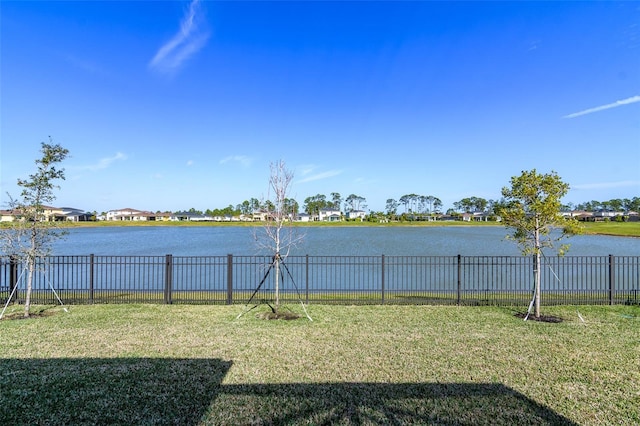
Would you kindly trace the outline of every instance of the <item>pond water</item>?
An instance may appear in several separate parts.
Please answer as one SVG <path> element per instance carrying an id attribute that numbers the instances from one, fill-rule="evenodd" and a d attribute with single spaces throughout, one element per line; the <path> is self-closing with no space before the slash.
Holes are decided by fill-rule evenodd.
<path id="1" fill-rule="evenodd" d="M 426 227 L 307 227 L 295 228 L 302 240 L 290 253 L 296 255 L 373 255 L 412 256 L 491 255 L 500 256 L 521 254 L 516 244 L 505 239 L 508 232 L 504 227 L 446 226 L 430 226 Z M 255 241 L 255 234 L 264 234 L 264 229 L 259 227 L 209 226 L 198 227 L 159 226 L 74 228 L 63 238 L 54 242 L 53 255 L 159 255 L 172 254 L 178 256 L 253 255 L 266 253 Z M 575 236 L 563 241 L 572 245 L 567 255 L 584 256 L 588 255 L 601 256 L 612 254 L 618 256 L 640 256 L 640 238 L 601 236 Z"/>

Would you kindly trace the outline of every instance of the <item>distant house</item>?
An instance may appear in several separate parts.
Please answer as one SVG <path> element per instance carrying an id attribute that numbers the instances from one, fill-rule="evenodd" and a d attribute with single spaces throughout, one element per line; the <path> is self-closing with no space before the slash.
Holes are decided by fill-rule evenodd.
<path id="1" fill-rule="evenodd" d="M 578 219 L 582 217 L 587 217 L 585 216 L 591 217 L 593 213 L 582 210 L 574 210 L 572 211 L 565 211 L 561 212 L 561 215 L 566 218 L 574 218 Z"/>
<path id="2" fill-rule="evenodd" d="M 191 221 L 200 221 L 198 222 L 207 221 L 213 221 L 213 217 L 210 216 L 205 214 L 194 214 L 188 219 Z"/>
<path id="3" fill-rule="evenodd" d="M 488 213 L 484 212 L 473 212 L 471 213 L 467 212 L 461 214 L 462 221 L 468 221 L 466 222 L 475 221 L 488 221 L 490 216 Z"/>
<path id="4" fill-rule="evenodd" d="M 85 212 L 82 210 L 75 208 L 66 207 L 62 207 L 60 210 L 60 215 L 57 217 L 63 217 L 67 221 L 77 222 L 84 221 L 88 221 L 92 220 L 92 214 Z"/>
<path id="5" fill-rule="evenodd" d="M 572 218 L 580 221 L 593 222 L 611 220 L 633 221 L 637 220 L 638 214 L 637 212 L 630 211 L 626 212 L 620 211 L 615 211 L 601 210 L 592 212 L 583 210 L 576 210 L 572 211 L 568 211 L 562 212 L 563 217 Z"/>
<path id="6" fill-rule="evenodd" d="M 210 220 L 217 222 L 237 222 L 246 221 L 248 222 L 253 221 L 253 217 L 248 215 L 242 215 L 236 216 L 228 214 L 224 214 L 226 215 L 221 215 L 213 216 Z"/>
<path id="7" fill-rule="evenodd" d="M 15 220 L 17 216 L 17 212 L 13 210 L 0 210 L 0 222 L 11 222 Z"/>
<path id="8" fill-rule="evenodd" d="M 79 209 L 66 207 L 61 208 L 49 206 L 43 206 L 44 221 L 86 221 L 91 220 L 91 214 L 85 212 Z M 0 222 L 11 222 L 20 217 L 21 213 L 16 210 L 8 211 L 10 210 L 2 210 L 0 213 Z"/>
<path id="9" fill-rule="evenodd" d="M 169 221 L 171 217 L 172 214 L 169 212 L 165 212 L 163 213 L 156 213 L 155 216 L 155 220 L 158 221 Z"/>
<path id="10" fill-rule="evenodd" d="M 255 221 L 266 221 L 268 217 L 268 213 L 264 211 L 254 211 L 252 214 L 252 220 Z"/>
<path id="11" fill-rule="evenodd" d="M 604 210 L 600 210 L 600 211 L 593 212 L 593 220 L 595 221 L 599 221 L 612 220 L 617 216 L 625 217 L 623 212 L 608 211 Z"/>
<path id="12" fill-rule="evenodd" d="M 351 220 L 360 219 L 361 221 L 365 219 L 366 215 L 366 212 L 361 210 L 352 210 L 347 213 L 347 218 Z"/>
<path id="13" fill-rule="evenodd" d="M 192 212 L 177 212 L 170 216 L 169 220 L 174 221 L 192 221 L 197 222 L 208 221 L 212 221 L 215 219 L 211 216 Z"/>
<path id="14" fill-rule="evenodd" d="M 106 213 L 106 221 L 156 221 L 156 214 L 148 211 L 143 211 L 135 209 L 129 208 L 125 208 L 117 210 L 111 210 Z"/>
<path id="15" fill-rule="evenodd" d="M 573 212 L 573 213 L 572 217 L 580 221 L 592 221 L 593 219 L 593 214 L 592 212 L 582 211 L 576 211 L 578 212 Z"/>
<path id="16" fill-rule="evenodd" d="M 561 213 L 564 217 L 576 219 L 580 221 L 597 221 L 614 220 L 618 216 L 623 218 L 628 215 L 623 212 L 605 211 L 606 210 L 594 211 L 595 212 L 580 210 L 575 210 L 573 211 L 563 212 Z"/>
<path id="17" fill-rule="evenodd" d="M 299 213 L 297 216 L 296 220 L 299 222 L 309 222 L 311 221 L 311 217 L 309 214 L 305 213 Z"/>
<path id="18" fill-rule="evenodd" d="M 318 220 L 321 221 L 327 221 L 331 222 L 340 221 L 341 219 L 341 213 L 339 210 L 331 209 L 322 209 L 319 211 Z"/>

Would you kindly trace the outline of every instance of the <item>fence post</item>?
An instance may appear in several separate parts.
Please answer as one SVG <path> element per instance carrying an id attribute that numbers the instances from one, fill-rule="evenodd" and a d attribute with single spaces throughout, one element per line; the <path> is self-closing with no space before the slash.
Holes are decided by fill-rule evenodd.
<path id="1" fill-rule="evenodd" d="M 172 304 L 172 281 L 173 263 L 173 259 L 171 254 L 167 254 L 165 257 L 165 278 L 164 301 L 165 304 Z"/>
<path id="2" fill-rule="evenodd" d="M 381 302 L 383 306 L 385 303 L 385 256 L 384 253 L 381 257 Z"/>
<path id="3" fill-rule="evenodd" d="M 92 304 L 94 303 L 94 254 L 90 254 L 89 277 L 89 303 Z"/>
<path id="4" fill-rule="evenodd" d="M 613 305 L 615 296 L 615 260 L 613 255 L 609 253 L 609 260 L 608 264 L 609 272 L 609 305 Z"/>
<path id="5" fill-rule="evenodd" d="M 457 256 L 457 305 L 460 306 L 461 304 L 461 256 L 459 253 Z"/>
<path id="6" fill-rule="evenodd" d="M 13 294 L 14 290 L 18 284 L 18 260 L 17 256 L 11 255 L 10 258 L 10 270 L 9 291 L 9 295 Z M 11 301 L 11 302 L 15 302 L 17 299 L 17 290 Z"/>
<path id="7" fill-rule="evenodd" d="M 305 276 L 305 291 L 306 305 L 310 304 L 309 303 L 309 256 L 307 253 L 305 261 L 305 269 L 306 267 Z"/>
<path id="8" fill-rule="evenodd" d="M 228 253 L 227 258 L 227 297 L 226 304 L 231 305 L 233 301 L 233 255 Z"/>

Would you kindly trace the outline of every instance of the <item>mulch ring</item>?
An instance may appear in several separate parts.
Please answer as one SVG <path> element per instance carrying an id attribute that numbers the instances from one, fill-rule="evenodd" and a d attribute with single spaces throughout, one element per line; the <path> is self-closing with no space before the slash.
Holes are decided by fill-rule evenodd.
<path id="1" fill-rule="evenodd" d="M 285 312 L 280 312 L 276 313 L 271 311 L 267 312 L 264 312 L 256 314 L 256 318 L 267 320 L 293 320 L 301 318 L 301 315 L 289 311 Z"/>
<path id="2" fill-rule="evenodd" d="M 51 310 L 47 310 L 31 311 L 28 318 L 24 316 L 24 310 L 13 312 L 5 314 L 2 318 L 2 320 L 18 320 L 39 318 L 48 317 L 56 314 L 58 312 Z"/>
<path id="3" fill-rule="evenodd" d="M 551 315 L 540 315 L 539 317 L 535 317 L 535 315 L 531 314 L 527 317 L 527 321 L 534 321 L 550 323 L 560 323 L 564 321 L 564 319 L 560 317 Z M 527 315 L 527 313 L 518 312 L 513 315 L 519 318 L 524 319 Z"/>

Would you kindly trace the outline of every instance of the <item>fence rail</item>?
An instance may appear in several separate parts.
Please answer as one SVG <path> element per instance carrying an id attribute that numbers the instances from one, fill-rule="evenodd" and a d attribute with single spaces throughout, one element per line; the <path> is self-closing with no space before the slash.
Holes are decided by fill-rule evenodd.
<path id="1" fill-rule="evenodd" d="M 507 306 L 528 304 L 533 285 L 533 258 L 516 256 L 317 256 L 288 256 L 281 267 L 278 282 L 281 300 L 287 303 L 296 302 L 332 304 L 423 304 L 492 305 Z M 273 300 L 276 277 L 271 257 L 265 256 L 98 256 L 92 254 L 79 256 L 51 256 L 38 259 L 33 281 L 32 304 L 56 304 L 56 291 L 65 304 L 117 303 L 246 304 L 252 296 L 256 303 Z M 640 256 L 609 256 L 592 256 L 542 257 L 542 303 L 547 305 L 570 304 L 640 304 Z M 26 268 L 13 257 L 0 257 L 0 300 L 23 303 Z"/>

